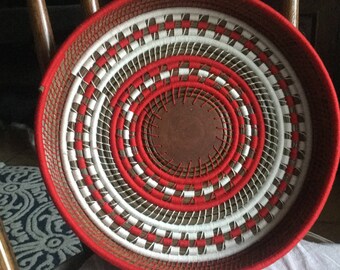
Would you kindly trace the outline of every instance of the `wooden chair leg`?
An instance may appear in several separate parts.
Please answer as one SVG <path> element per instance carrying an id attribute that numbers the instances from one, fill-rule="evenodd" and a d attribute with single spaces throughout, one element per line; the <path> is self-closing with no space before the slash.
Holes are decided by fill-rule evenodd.
<path id="1" fill-rule="evenodd" d="M 27 4 L 29 12 L 32 28 L 37 57 L 42 74 L 46 69 L 48 65 L 56 50 L 55 40 L 46 6 L 45 0 L 27 0 Z M 100 7 L 98 0 L 81 0 L 81 4 L 87 17 L 98 11 Z"/>
<path id="2" fill-rule="evenodd" d="M 98 11 L 100 7 L 99 4 L 98 0 L 81 0 L 81 4 L 84 10 L 85 14 L 87 17 Z"/>
<path id="3" fill-rule="evenodd" d="M 282 13 L 294 26 L 298 28 L 299 22 L 299 0 L 283 0 L 282 7 Z"/>
<path id="4" fill-rule="evenodd" d="M 50 21 L 46 6 L 45 0 L 27 0 L 27 2 L 33 33 L 36 52 L 41 70 L 43 73 L 48 65 L 50 60 L 53 56 L 56 49 L 54 37 L 52 30 Z"/>
<path id="5" fill-rule="evenodd" d="M 0 269 L 3 270 L 19 270 L 16 260 L 12 249 L 6 234 L 5 229 L 1 220 L 0 221 Z"/>

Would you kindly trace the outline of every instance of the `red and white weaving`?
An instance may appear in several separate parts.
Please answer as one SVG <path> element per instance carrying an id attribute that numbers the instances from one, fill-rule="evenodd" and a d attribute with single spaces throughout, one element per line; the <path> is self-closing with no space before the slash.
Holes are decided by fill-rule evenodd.
<path id="1" fill-rule="evenodd" d="M 142 268 L 220 267 L 230 265 L 229 258 L 238 256 L 259 243 L 283 220 L 295 202 L 304 185 L 312 154 L 313 130 L 308 98 L 294 67 L 276 45 L 257 29 L 231 14 L 216 10 L 209 4 L 202 4 L 198 7 L 170 7 L 151 1 L 129 18 L 119 18 L 117 22 L 110 18 L 110 12 L 119 14 L 128 9 L 127 5 L 103 11 L 101 17 L 97 16 L 96 23 L 78 31 L 78 36 L 71 49 L 64 47 L 64 63 L 56 60 L 48 78 L 49 96 L 44 93 L 39 121 L 47 123 L 41 126 L 42 135 L 38 135 L 45 160 L 43 167 L 47 171 L 51 194 L 57 202 L 62 195 L 62 211 L 81 238 L 105 258 L 119 266 L 127 267 L 138 264 Z M 74 53 L 79 45 L 83 47 L 78 55 Z M 97 34 L 91 41 L 90 31 Z M 48 138 L 53 131 L 58 134 Z M 59 89 L 51 94 L 51 88 Z M 253 256 L 251 260 L 259 264 Z"/>

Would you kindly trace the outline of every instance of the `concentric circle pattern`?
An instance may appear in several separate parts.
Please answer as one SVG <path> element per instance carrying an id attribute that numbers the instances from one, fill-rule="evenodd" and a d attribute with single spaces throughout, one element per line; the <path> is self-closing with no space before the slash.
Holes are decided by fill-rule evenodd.
<path id="1" fill-rule="evenodd" d="M 340 115 L 335 89 L 321 60 L 303 35 L 284 18 L 261 1 L 217 0 L 119 0 L 108 4 L 79 26 L 60 48 L 50 65 L 41 83 L 41 91 L 36 118 L 36 142 L 41 171 L 50 195 L 62 216 L 82 241 L 102 258 L 122 269 L 205 269 L 263 269 L 289 252 L 304 236 L 316 220 L 330 192 L 338 166 L 340 154 Z"/>
<path id="2" fill-rule="evenodd" d="M 290 67 L 277 49 L 267 40 L 245 24 L 231 17 L 209 10 L 190 8 L 183 9 L 171 8 L 142 14 L 113 28 L 90 47 L 74 67 L 70 91 L 64 109 L 60 141 L 64 170 L 75 197 L 89 217 L 109 238 L 128 249 L 145 256 L 167 261 L 190 262 L 208 261 L 226 257 L 242 250 L 258 240 L 278 222 L 292 203 L 299 188 L 308 162 L 310 138 L 306 137 L 309 127 L 308 109 L 299 83 Z"/>
<path id="3" fill-rule="evenodd" d="M 52 199 L 67 222 L 83 242 L 104 259 L 122 269 L 262 269 L 283 256 L 301 240 L 316 220 L 329 194 L 338 167 L 340 143 L 339 110 L 335 90 L 324 66 L 312 47 L 290 23 L 261 1 L 218 0 L 214 1 L 198 0 L 123 0 L 113 1 L 79 26 L 60 48 L 43 79 L 36 120 L 36 141 L 41 171 Z"/>

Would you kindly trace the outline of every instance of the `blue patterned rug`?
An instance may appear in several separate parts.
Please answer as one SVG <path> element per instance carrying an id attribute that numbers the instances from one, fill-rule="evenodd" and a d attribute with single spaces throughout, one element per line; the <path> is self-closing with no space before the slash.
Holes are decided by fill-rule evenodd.
<path id="1" fill-rule="evenodd" d="M 39 169 L 35 167 L 12 167 L 6 166 L 0 169 L 0 216 L 4 224 L 9 239 L 14 251 L 20 269 L 42 269 L 44 270 L 53 269 L 71 257 L 82 252 L 82 246 L 79 240 L 65 223 L 47 193 L 46 188 L 41 177 Z"/>

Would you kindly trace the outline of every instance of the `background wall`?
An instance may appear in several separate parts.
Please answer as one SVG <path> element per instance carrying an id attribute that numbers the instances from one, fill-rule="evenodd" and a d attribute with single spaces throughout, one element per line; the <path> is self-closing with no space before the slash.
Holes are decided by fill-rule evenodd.
<path id="1" fill-rule="evenodd" d="M 10 122 L 22 122 L 31 126 L 33 125 L 34 111 L 38 92 L 38 88 L 42 75 L 40 71 L 34 49 L 33 38 L 30 27 L 30 23 L 25 0 L 17 0 L 13 1 L 0 1 L 0 120 L 6 125 Z M 68 0 L 64 1 L 46 1 L 49 7 L 49 11 L 55 34 L 55 39 L 58 44 L 62 43 L 65 39 L 84 18 L 82 11 L 78 5 L 79 1 Z"/>

